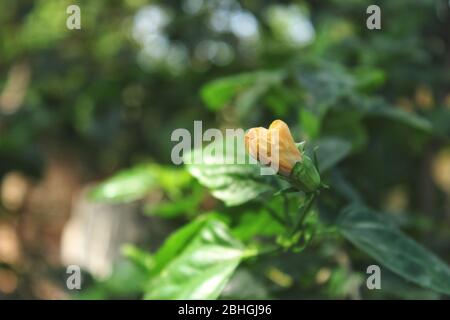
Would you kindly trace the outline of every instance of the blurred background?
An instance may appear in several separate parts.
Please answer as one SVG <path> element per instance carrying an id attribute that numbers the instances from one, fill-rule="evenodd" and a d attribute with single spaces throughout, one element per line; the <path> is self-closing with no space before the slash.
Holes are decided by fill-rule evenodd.
<path id="1" fill-rule="evenodd" d="M 204 128 L 245 128 L 268 125 L 276 117 L 288 122 L 297 140 L 334 136 L 348 142 L 352 153 L 340 166 L 340 170 L 371 206 L 387 211 L 419 241 L 449 263 L 450 259 L 450 17 L 448 0 L 386 1 L 347 0 L 308 1 L 204 0 L 159 1 L 141 0 L 72 0 L 0 1 L 0 299 L 139 298 L 142 274 L 123 257 L 142 254 L 137 247 L 155 251 L 169 233 L 202 212 L 214 210 L 235 215 L 256 210 L 250 206 L 227 208 L 215 199 L 182 168 L 171 164 L 171 132 L 177 128 L 193 129 L 193 120 L 202 120 Z M 286 255 L 274 262 L 269 260 L 239 269 L 222 297 L 293 298 L 440 298 L 436 294 L 405 283 L 393 275 L 382 292 L 372 293 L 359 290 L 367 258 L 340 241 L 319 246 L 299 256 Z M 92 187 L 126 168 L 136 168 L 118 178 L 108 191 L 112 201 L 98 202 L 88 196 Z M 83 289 L 75 295 L 66 288 L 67 264 L 78 264 L 84 269 Z M 366 29 L 366 8 L 373 3 L 381 7 L 382 30 Z M 67 7 L 73 3 L 81 8 L 81 30 L 66 29 Z M 140 172 L 142 162 L 154 173 L 137 184 L 126 179 Z M 123 196 L 123 189 L 131 193 Z"/>

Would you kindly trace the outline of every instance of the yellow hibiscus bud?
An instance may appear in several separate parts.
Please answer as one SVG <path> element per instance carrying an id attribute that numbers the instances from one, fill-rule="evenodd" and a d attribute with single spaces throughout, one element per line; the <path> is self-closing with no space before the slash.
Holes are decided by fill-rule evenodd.
<path id="1" fill-rule="evenodd" d="M 296 145 L 289 128 L 286 123 L 281 120 L 274 120 L 267 131 L 272 132 L 278 132 L 279 144 L 279 163 L 280 173 L 287 176 L 290 174 L 296 163 L 302 161 L 302 155 Z"/>
<path id="2" fill-rule="evenodd" d="M 287 177 L 290 173 L 296 163 L 302 160 L 302 155 L 296 146 L 288 127 L 282 120 L 275 120 L 268 129 L 262 127 L 250 129 L 245 136 L 245 144 L 247 152 L 254 158 L 261 162 L 264 165 L 274 165 L 274 162 L 280 174 Z"/>
<path id="3" fill-rule="evenodd" d="M 245 136 L 245 144 L 247 152 L 254 158 L 258 160 L 262 165 L 270 166 L 277 169 L 279 174 L 289 179 L 293 185 L 306 192 L 315 192 L 321 185 L 320 176 L 310 158 L 300 152 L 295 143 L 287 124 L 281 120 L 274 120 L 268 129 L 262 127 L 250 129 Z"/>

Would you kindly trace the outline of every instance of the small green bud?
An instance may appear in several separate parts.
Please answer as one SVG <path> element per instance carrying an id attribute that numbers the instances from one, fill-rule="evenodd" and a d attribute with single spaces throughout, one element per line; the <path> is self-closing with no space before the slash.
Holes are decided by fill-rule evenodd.
<path id="1" fill-rule="evenodd" d="M 302 156 L 302 160 L 296 163 L 293 168 L 290 174 L 289 178 L 292 184 L 303 191 L 307 193 L 311 193 L 317 191 L 321 186 L 321 179 L 317 169 L 311 159 L 307 155 L 303 154 Z"/>

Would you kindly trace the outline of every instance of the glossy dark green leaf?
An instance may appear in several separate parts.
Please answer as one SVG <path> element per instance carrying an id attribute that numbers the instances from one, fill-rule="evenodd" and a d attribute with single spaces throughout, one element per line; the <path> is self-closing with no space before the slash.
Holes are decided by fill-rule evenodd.
<path id="1" fill-rule="evenodd" d="M 370 108 L 367 112 L 368 115 L 374 116 L 378 116 L 386 118 L 405 124 L 414 128 L 422 130 L 427 132 L 432 131 L 432 124 L 426 119 L 418 115 L 411 112 L 407 112 L 397 107 L 393 106 L 375 106 L 377 107 Z"/>
<path id="2" fill-rule="evenodd" d="M 368 98 L 362 99 L 361 97 L 357 97 L 356 100 L 359 105 L 366 115 L 372 117 L 380 117 L 395 121 L 411 127 L 422 131 L 429 132 L 433 131 L 433 127 L 431 122 L 427 119 L 413 112 L 408 112 L 395 105 L 391 105 L 384 100 L 378 97 L 369 99 Z"/>
<path id="3" fill-rule="evenodd" d="M 223 201 L 229 206 L 239 205 L 256 198 L 266 192 L 275 191 L 270 183 L 272 183 L 274 178 L 272 175 L 261 175 L 261 167 L 257 164 L 250 164 L 250 159 L 245 153 L 245 149 L 237 147 L 236 154 L 231 155 L 238 160 L 238 155 L 242 154 L 245 159 L 244 164 L 226 164 L 226 154 L 209 155 L 204 153 L 201 163 L 187 163 L 195 161 L 186 161 L 188 159 L 193 159 L 192 154 L 188 154 L 184 157 L 188 170 L 201 184 L 209 189 L 213 196 Z M 204 152 L 201 150 L 195 150 L 194 153 L 199 152 Z M 228 151 L 233 153 L 233 150 Z"/>
<path id="4" fill-rule="evenodd" d="M 358 205 L 352 205 L 343 210 L 340 215 L 337 223 L 338 229 L 342 235 L 381 264 L 395 273 L 404 278 L 423 287 L 442 293 L 450 295 L 450 270 L 449 266 L 432 253 L 404 234 L 394 225 L 380 214 L 366 207 Z"/>
<path id="5" fill-rule="evenodd" d="M 172 235 L 155 257 L 156 265 L 153 276 L 147 287 L 145 299 L 216 299 L 239 264 L 244 254 L 244 248 L 242 244 L 231 236 L 227 227 L 223 222 L 215 219 L 204 219 L 193 222 Z"/>
<path id="6" fill-rule="evenodd" d="M 319 165 L 320 172 L 326 171 L 334 166 L 347 156 L 349 155 L 352 149 L 352 144 L 349 142 L 343 139 L 331 137 L 323 138 L 315 141 L 314 146 L 316 149 L 316 153 Z"/>

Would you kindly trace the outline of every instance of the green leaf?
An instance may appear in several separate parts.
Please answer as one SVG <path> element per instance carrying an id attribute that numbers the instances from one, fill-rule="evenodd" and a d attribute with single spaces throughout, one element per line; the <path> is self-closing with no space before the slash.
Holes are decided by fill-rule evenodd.
<path id="1" fill-rule="evenodd" d="M 412 112 L 407 112 L 403 110 L 396 106 L 389 104 L 381 98 L 377 97 L 369 99 L 365 98 L 357 97 L 356 99 L 366 115 L 372 117 L 380 117 L 392 120 L 422 131 L 428 132 L 432 132 L 434 130 L 433 125 L 429 120 L 419 115 Z"/>
<path id="2" fill-rule="evenodd" d="M 187 216 L 195 216 L 198 214 L 201 203 L 204 198 L 205 190 L 200 184 L 196 183 L 191 183 L 189 192 L 160 202 L 150 202 L 146 204 L 144 208 L 144 214 L 149 215 L 159 216 L 165 218 L 173 218 L 178 217 L 182 215 Z"/>
<path id="3" fill-rule="evenodd" d="M 201 163 L 192 163 L 191 159 L 195 158 L 195 153 L 204 151 L 195 149 L 192 154 L 190 153 L 184 156 L 188 171 L 204 186 L 210 189 L 213 196 L 225 202 L 226 205 L 233 206 L 242 204 L 256 198 L 266 192 L 275 191 L 271 185 L 274 181 L 274 177 L 270 175 L 261 175 L 261 167 L 257 164 L 250 164 L 249 156 L 245 154 L 245 150 L 241 147 L 238 147 L 236 153 L 231 155 L 236 161 L 241 154 L 245 159 L 244 164 L 225 164 L 226 155 L 222 154 L 211 155 L 203 153 L 203 155 Z M 234 151 L 227 148 L 228 153 Z"/>
<path id="4" fill-rule="evenodd" d="M 148 279 L 148 273 L 139 266 L 132 262 L 126 260 L 122 260 L 114 265 L 112 273 L 109 277 L 103 280 L 99 280 L 95 279 L 93 283 L 82 290 L 73 295 L 73 299 L 88 300 L 100 300 L 111 299 L 138 298 L 144 289 L 146 279 Z"/>
<path id="5" fill-rule="evenodd" d="M 390 119 L 404 124 L 412 127 L 416 129 L 422 130 L 426 132 L 430 132 L 433 130 L 433 126 L 431 122 L 424 118 L 420 116 L 413 113 L 407 112 L 397 107 L 391 106 L 381 106 L 377 105 L 366 111 L 369 116 L 378 116 Z"/>
<path id="6" fill-rule="evenodd" d="M 206 217 L 201 217 L 178 230 L 178 231 L 174 233 L 165 241 L 163 246 L 159 250 L 155 256 L 154 260 L 155 262 L 152 271 L 153 276 L 158 273 L 167 266 L 167 264 L 185 249 L 188 244 L 195 236 L 201 228 L 203 228 L 206 222 Z"/>
<path id="7" fill-rule="evenodd" d="M 124 202 L 134 201 L 143 197 L 148 194 L 149 191 L 156 186 L 156 180 L 152 165 L 147 164 L 145 165 L 139 165 L 130 169 L 123 170 L 99 185 L 92 190 L 89 195 L 90 199 L 97 201 Z"/>
<path id="8" fill-rule="evenodd" d="M 123 255 L 129 260 L 142 269 L 145 273 L 149 273 L 152 269 L 154 265 L 154 259 L 152 255 L 148 252 L 141 249 L 131 244 L 127 244 L 123 246 L 121 250 Z"/>
<path id="9" fill-rule="evenodd" d="M 317 65 L 302 65 L 296 73 L 299 84 L 304 89 L 307 94 L 306 105 L 320 117 L 324 115 L 328 109 L 334 105 L 343 97 L 353 94 L 355 89 L 355 79 L 341 66 L 327 62 L 322 62 Z"/>
<path id="10" fill-rule="evenodd" d="M 264 282 L 253 273 L 249 270 L 243 269 L 240 267 L 234 274 L 221 294 L 220 298 L 228 300 L 229 299 L 241 300 L 256 299 L 270 299 L 269 291 L 266 287 Z"/>
<path id="11" fill-rule="evenodd" d="M 283 232 L 285 228 L 269 214 L 266 210 L 262 209 L 257 211 L 249 211 L 244 213 L 240 215 L 239 220 L 237 224 L 232 230 L 233 235 L 242 241 L 246 241 L 250 239 L 255 236 L 273 236 Z"/>
<path id="12" fill-rule="evenodd" d="M 256 71 L 258 72 L 244 73 L 222 78 L 213 81 L 205 85 L 201 90 L 201 95 L 203 100 L 211 110 L 219 110 L 233 99 L 239 94 L 244 94 L 243 100 L 241 102 L 247 106 L 251 104 L 265 92 L 271 85 L 279 83 L 283 79 L 283 74 L 279 71 Z M 252 93 L 245 93 L 248 89 Z"/>
<path id="13" fill-rule="evenodd" d="M 423 287 L 442 293 L 450 295 L 450 268 L 436 256 L 397 229 L 398 228 L 380 214 L 366 207 L 358 205 L 353 205 L 344 209 L 339 216 L 337 224 L 339 230 L 342 235 L 381 264 L 395 273 L 404 278 Z"/>
<path id="14" fill-rule="evenodd" d="M 382 69 L 378 69 L 370 67 L 360 67 L 355 70 L 356 85 L 359 91 L 370 92 L 377 88 L 378 88 L 386 82 L 386 73 Z"/>
<path id="15" fill-rule="evenodd" d="M 440 297 L 439 293 L 420 287 L 409 282 L 403 279 L 387 270 L 385 272 L 383 269 L 382 276 L 382 290 L 370 290 L 370 299 L 395 299 L 418 300 L 438 300 Z M 368 291 L 370 289 L 365 289 Z"/>
<path id="16" fill-rule="evenodd" d="M 350 154 L 352 147 L 351 143 L 343 139 L 331 137 L 327 137 L 315 141 L 314 145 L 317 146 L 316 151 L 319 167 L 320 172 L 326 171 L 336 165 L 340 161 Z"/>
<path id="17" fill-rule="evenodd" d="M 356 109 L 350 109 L 348 110 L 343 109 L 339 110 L 335 109 L 333 112 L 329 112 L 322 123 L 322 128 L 321 132 L 322 136 L 330 136 L 341 139 L 351 143 L 352 147 L 352 151 L 359 151 L 363 149 L 367 143 L 368 139 L 368 133 L 366 128 L 363 123 L 363 115 Z"/>
<path id="18" fill-rule="evenodd" d="M 145 299 L 216 299 L 239 264 L 244 252 L 244 248 L 242 244 L 231 236 L 227 227 L 223 222 L 215 219 L 202 219 L 195 221 L 172 235 L 155 257 L 157 266 L 156 271 L 149 284 L 145 295 Z"/>
<path id="19" fill-rule="evenodd" d="M 143 198 L 149 194 L 154 188 L 159 187 L 171 195 L 176 195 L 181 192 L 182 188 L 187 186 L 191 181 L 191 177 L 187 171 L 163 166 L 153 163 L 145 163 L 128 169 L 122 170 L 93 189 L 89 194 L 90 199 L 96 201 L 119 202 L 129 202 Z"/>

